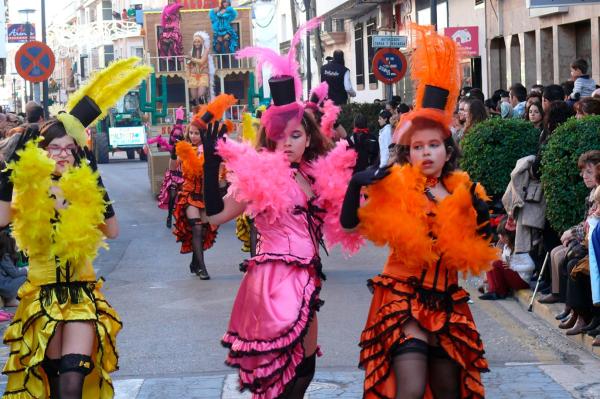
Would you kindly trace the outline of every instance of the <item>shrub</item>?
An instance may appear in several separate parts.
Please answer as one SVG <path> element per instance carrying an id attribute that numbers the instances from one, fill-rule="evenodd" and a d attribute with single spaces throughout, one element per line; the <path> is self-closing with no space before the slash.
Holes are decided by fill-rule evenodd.
<path id="1" fill-rule="evenodd" d="M 486 189 L 489 195 L 496 199 L 501 198 L 510 182 L 510 174 L 515 166 L 517 160 L 528 155 L 536 154 L 539 137 L 539 130 L 534 128 L 532 124 L 520 119 L 509 119 L 491 118 L 474 126 L 461 142 L 463 157 L 460 164 L 462 169 L 468 172 L 473 180 L 481 183 Z"/>
<path id="2" fill-rule="evenodd" d="M 585 209 L 585 201 L 589 193 L 580 176 L 577 162 L 580 155 L 587 151 L 600 149 L 600 116 L 590 116 L 579 120 L 572 118 L 556 129 L 543 150 L 542 157 L 541 178 L 547 203 L 547 210 L 546 215 L 553 229 L 562 232 L 583 220 Z"/>
<path id="3" fill-rule="evenodd" d="M 364 114 L 368 121 L 368 127 L 372 133 L 377 133 L 380 128 L 378 121 L 379 112 L 383 109 L 382 105 L 370 103 L 350 103 L 342 106 L 342 110 L 338 118 L 338 120 L 349 134 L 353 128 L 353 123 L 355 115 L 360 113 Z"/>

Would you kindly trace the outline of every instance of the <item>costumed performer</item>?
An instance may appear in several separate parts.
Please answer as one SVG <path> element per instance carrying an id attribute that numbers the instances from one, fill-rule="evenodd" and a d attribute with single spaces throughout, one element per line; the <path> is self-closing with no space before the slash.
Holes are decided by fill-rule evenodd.
<path id="1" fill-rule="evenodd" d="M 115 238 L 119 231 L 116 216 L 98 172 L 93 154 L 86 146 L 85 128 L 106 115 L 109 108 L 123 95 L 151 72 L 151 67 L 135 66 L 139 58 L 118 60 L 92 77 L 91 81 L 71 96 L 67 106 L 68 112 L 62 112 L 40 126 L 40 140 L 23 134 L 7 168 L 0 173 L 0 226 L 11 223 L 17 246 L 29 256 L 29 269 L 26 283 L 19 289 L 18 296 L 20 300 L 14 319 L 4 334 L 4 342 L 9 346 L 10 354 L 2 372 L 9 377 L 3 399 L 46 398 L 76 399 L 87 398 L 111 399 L 114 394 L 110 374 L 118 368 L 116 337 L 121 328 L 119 317 L 100 291 L 103 279 L 97 280 L 92 263 L 105 237 Z"/>
<path id="2" fill-rule="evenodd" d="M 202 142 L 201 133 L 213 119 L 219 120 L 223 114 L 236 100 L 232 95 L 221 94 L 210 103 L 202 107 L 187 126 L 183 141 L 176 144 L 177 163 L 181 165 L 183 173 L 183 183 L 177 197 L 175 212 L 175 225 L 173 233 L 181 244 L 180 253 L 185 254 L 193 251 L 192 260 L 190 264 L 190 272 L 198 275 L 201 280 L 209 280 L 210 276 L 207 271 L 204 259 L 204 251 L 210 249 L 214 244 L 217 234 L 217 227 L 209 223 L 206 217 L 203 195 L 203 167 L 204 157 L 202 153 Z"/>
<path id="3" fill-rule="evenodd" d="M 238 14 L 236 10 L 231 6 L 231 2 L 227 0 L 221 0 L 219 7 L 210 10 L 209 15 L 211 21 L 213 33 L 213 48 L 216 54 L 223 54 L 234 53 L 238 47 L 238 35 L 231 23 L 236 19 Z"/>
<path id="4" fill-rule="evenodd" d="M 183 43 L 180 26 L 181 19 L 180 10 L 183 6 L 176 0 L 169 0 L 167 5 L 165 5 L 161 14 L 161 31 L 158 38 L 158 51 L 159 57 L 168 57 L 161 59 L 160 70 L 181 70 L 179 60 L 176 58 L 183 55 Z"/>
<path id="5" fill-rule="evenodd" d="M 314 119 L 299 100 L 302 89 L 295 57 L 295 48 L 302 36 L 321 22 L 316 18 L 298 29 L 292 40 L 289 55 L 281 56 L 271 49 L 251 47 L 238 51 L 238 57 L 256 57 L 259 77 L 264 63 L 270 64 L 272 76 L 269 83 L 274 104 L 262 114 L 258 150 L 247 144 L 228 139 L 221 140 L 222 131 L 217 124 L 208 129 L 207 136 L 203 141 L 205 158 L 204 167 L 206 209 L 209 221 L 214 224 L 223 224 L 245 212 L 254 218 L 258 232 L 257 255 L 244 262 L 245 272 L 233 306 L 228 328 L 221 343 L 229 349 L 226 364 L 239 369 L 240 389 L 250 389 L 253 398 L 302 398 L 314 375 L 317 350 L 317 311 L 322 303 L 319 296 L 323 277 L 319 252 L 323 237 L 329 246 L 342 242 L 349 251 L 357 250 L 361 240 L 358 234 L 345 234 L 338 223 L 345 186 L 351 175 L 356 156 L 344 140 L 328 153 L 332 142 L 322 134 Z M 225 164 L 230 186 L 225 199 L 219 195 L 218 178 L 221 161 Z"/>
<path id="6" fill-rule="evenodd" d="M 341 108 L 335 105 L 333 101 L 327 98 L 329 86 L 327 82 L 324 81 L 310 91 L 309 98 L 306 102 L 306 108 L 314 117 L 318 124 L 328 131 L 325 133 L 336 141 L 340 139 L 347 138 L 347 133 L 344 127 L 337 121 Z M 326 119 L 322 121 L 321 119 L 324 115 L 328 115 Z"/>
<path id="7" fill-rule="evenodd" d="M 184 112 L 183 107 L 179 107 L 176 111 L 176 121 L 170 132 L 168 141 L 160 146 L 170 152 L 170 158 L 169 167 L 166 171 L 161 186 L 158 197 L 158 207 L 162 209 L 168 209 L 166 227 L 170 229 L 172 226 L 172 217 L 176 202 L 177 195 L 183 183 L 183 177 L 181 168 L 181 164 L 177 162 L 177 156 L 175 152 L 176 144 L 183 139 L 184 133 Z"/>
<path id="8" fill-rule="evenodd" d="M 187 65 L 187 72 L 188 86 L 190 90 L 190 100 L 193 106 L 206 103 L 210 100 L 212 96 L 213 78 L 215 71 L 213 60 L 210 54 L 210 37 L 206 32 L 202 31 L 194 32 L 192 47 L 190 51 L 190 56 L 186 57 Z"/>
<path id="9" fill-rule="evenodd" d="M 479 374 L 488 369 L 482 342 L 467 303 L 470 295 L 458 285 L 458 272 L 478 274 L 490 268 L 498 253 L 489 244 L 490 237 L 488 199 L 482 186 L 471 181 L 467 174 L 456 169 L 459 150 L 449 130 L 460 85 L 458 46 L 451 39 L 437 34 L 431 26 L 412 25 L 413 41 L 412 78 L 416 83 L 416 105 L 414 111 L 404 114 L 395 134 L 397 158 L 381 169 L 369 168 L 352 176 L 344 201 L 341 223 L 345 229 L 356 229 L 377 245 L 390 245 L 390 254 L 382 273 L 368 281 L 374 295 L 361 338 L 360 367 L 365 369 L 364 398 L 483 398 L 485 393 Z M 367 202 L 360 207 L 361 188 L 366 188 Z"/>

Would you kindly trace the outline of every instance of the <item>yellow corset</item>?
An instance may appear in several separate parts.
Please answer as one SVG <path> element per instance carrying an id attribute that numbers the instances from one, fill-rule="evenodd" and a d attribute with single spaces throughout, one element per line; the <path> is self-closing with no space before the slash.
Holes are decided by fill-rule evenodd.
<path id="1" fill-rule="evenodd" d="M 28 279 L 33 285 L 40 286 L 58 283 L 79 282 L 87 282 L 96 281 L 95 271 L 90 260 L 80 264 L 71 264 L 59 268 L 55 260 L 41 257 L 34 257 L 29 259 L 29 264 Z"/>

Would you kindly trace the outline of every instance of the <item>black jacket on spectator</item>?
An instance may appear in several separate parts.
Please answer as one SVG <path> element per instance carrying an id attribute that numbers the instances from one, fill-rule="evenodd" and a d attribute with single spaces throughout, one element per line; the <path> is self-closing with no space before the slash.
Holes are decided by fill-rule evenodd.
<path id="1" fill-rule="evenodd" d="M 328 97 L 337 105 L 342 105 L 347 103 L 348 99 L 348 95 L 345 88 L 344 81 L 344 75 L 349 69 L 334 60 L 325 65 L 321 69 L 321 81 L 326 81 L 328 84 Z"/>

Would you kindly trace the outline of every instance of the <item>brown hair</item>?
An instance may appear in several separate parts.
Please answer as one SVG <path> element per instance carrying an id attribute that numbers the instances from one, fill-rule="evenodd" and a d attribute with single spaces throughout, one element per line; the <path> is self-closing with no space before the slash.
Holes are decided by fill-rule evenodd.
<path id="1" fill-rule="evenodd" d="M 596 98 L 589 97 L 585 97 L 580 100 L 574 104 L 574 108 L 575 112 L 580 113 L 587 115 L 600 115 L 600 99 Z"/>
<path id="2" fill-rule="evenodd" d="M 509 218 L 506 217 L 502 218 L 497 227 L 496 231 L 498 235 L 502 235 L 508 239 L 508 245 L 512 252 L 514 249 L 516 235 L 516 231 L 510 231 L 506 229 L 506 224 L 508 219 Z"/>
<path id="3" fill-rule="evenodd" d="M 42 139 L 39 144 L 40 148 L 46 149 L 50 142 L 57 138 L 61 138 L 67 135 L 67 133 L 64 126 L 61 122 L 54 118 L 52 118 L 42 124 L 39 129 L 39 132 Z"/>
<path id="4" fill-rule="evenodd" d="M 600 164 L 600 150 L 591 150 L 581 154 L 578 160 L 578 165 L 579 169 L 583 169 L 589 164 L 593 164 L 591 165 L 596 166 Z"/>
<path id="5" fill-rule="evenodd" d="M 531 107 L 533 106 L 537 107 L 539 113 L 540 113 L 542 120 L 541 118 L 541 122 L 543 125 L 544 117 L 544 111 L 541 102 L 534 101 L 527 106 L 524 114 L 523 117 L 525 120 L 530 121 L 529 116 L 529 112 Z"/>
<path id="6" fill-rule="evenodd" d="M 442 131 L 444 137 L 448 137 L 444 141 L 444 145 L 448 154 L 450 154 L 450 158 L 444 165 L 442 172 L 442 177 L 446 176 L 454 171 L 458 168 L 458 161 L 461 155 L 460 149 L 453 138 L 449 129 L 441 124 L 433 120 L 426 118 L 418 117 L 413 120 L 409 129 L 405 134 L 410 135 L 419 130 L 428 129 L 438 129 Z M 410 145 L 404 145 L 396 144 L 390 151 L 390 164 L 397 163 L 401 165 L 409 163 L 410 157 Z"/>
<path id="7" fill-rule="evenodd" d="M 313 115 L 305 110 L 301 119 L 301 123 L 305 130 L 310 142 L 303 155 L 303 160 L 309 162 L 326 153 L 332 146 L 331 140 L 324 136 L 316 122 Z M 270 151 L 274 151 L 276 147 L 277 143 L 267 137 L 264 125 L 261 125 L 259 132 L 258 148 L 265 148 Z"/>
<path id="8" fill-rule="evenodd" d="M 197 129 L 200 133 L 201 129 L 191 123 L 187 125 L 186 126 L 184 130 L 184 134 L 183 136 L 185 141 L 190 142 L 191 144 L 190 135 L 190 130 L 192 126 Z"/>

